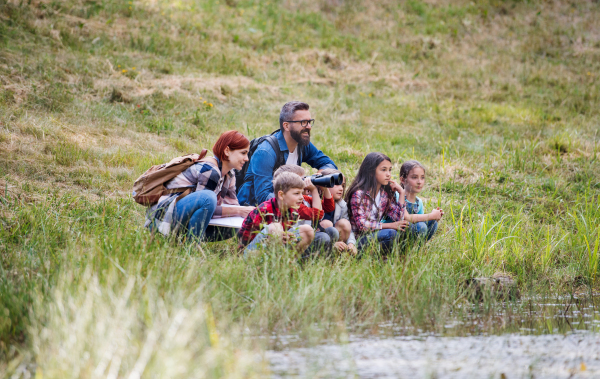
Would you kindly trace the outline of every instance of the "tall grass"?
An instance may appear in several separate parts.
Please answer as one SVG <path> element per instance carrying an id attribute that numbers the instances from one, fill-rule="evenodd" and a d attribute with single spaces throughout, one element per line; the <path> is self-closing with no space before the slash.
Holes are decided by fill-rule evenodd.
<path id="1" fill-rule="evenodd" d="M 299 334 L 304 344 L 342 337 L 350 331 L 375 332 L 383 322 L 395 324 L 402 333 L 430 332 L 460 335 L 483 332 L 520 331 L 523 325 L 536 333 L 568 330 L 569 324 L 554 325 L 537 318 L 531 301 L 558 296 L 594 304 L 598 278 L 600 199 L 598 148 L 600 41 L 595 33 L 600 14 L 593 2 L 499 2 L 225 1 L 68 1 L 56 2 L 0 2 L 0 290 L 0 349 L 3 374 L 38 372 L 46 377 L 129 376 L 152 372 L 186 376 L 252 376 L 266 373 L 254 363 L 257 351 L 275 342 L 250 342 L 275 334 Z M 191 246 L 153 236 L 142 228 L 144 210 L 129 199 L 132 181 L 149 166 L 201 148 L 210 148 L 221 132 L 234 128 L 254 137 L 276 130 L 280 105 L 291 99 L 307 100 L 317 121 L 312 141 L 334 159 L 350 181 L 367 152 L 384 151 L 398 164 L 407 159 L 419 159 L 427 168 L 426 209 L 439 206 L 446 211 L 437 236 L 425 246 L 400 249 L 385 261 L 374 250 L 359 261 L 342 255 L 299 263 L 284 248 L 270 248 L 246 262 L 236 254 L 235 241 Z M 492 298 L 471 304 L 463 285 L 466 279 L 500 272 L 515 277 L 526 300 L 520 303 L 502 303 Z"/>

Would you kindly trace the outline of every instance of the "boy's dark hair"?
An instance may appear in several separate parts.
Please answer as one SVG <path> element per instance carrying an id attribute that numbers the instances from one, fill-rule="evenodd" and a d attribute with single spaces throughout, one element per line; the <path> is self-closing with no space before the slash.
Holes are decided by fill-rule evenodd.
<path id="1" fill-rule="evenodd" d="M 273 182 L 274 190 L 275 195 L 277 196 L 278 192 L 281 191 L 284 193 L 288 192 L 291 189 L 304 189 L 305 185 L 301 177 L 294 173 L 290 172 L 282 172 L 275 178 Z"/>
<path id="2" fill-rule="evenodd" d="M 309 105 L 306 103 L 298 101 L 290 101 L 283 105 L 280 114 L 279 120 L 280 126 L 280 130 L 283 131 L 283 122 L 290 121 L 296 111 L 301 110 L 309 110 Z"/>
<path id="3" fill-rule="evenodd" d="M 400 173 L 399 174 L 400 178 L 402 178 L 406 179 L 410 173 L 414 168 L 418 167 L 423 169 L 423 171 L 426 171 L 425 167 L 419 162 L 415 160 L 410 160 L 403 163 L 400 169 Z"/>
<path id="4" fill-rule="evenodd" d="M 372 199 L 376 198 L 377 181 L 375 177 L 376 169 L 381 162 L 388 161 L 391 163 L 391 159 L 385 154 L 377 152 L 372 152 L 367 155 L 362 162 L 357 175 L 354 179 L 347 192 L 345 199 L 348 205 L 354 193 L 359 190 L 363 190 L 371 195 Z M 391 188 L 389 185 L 380 187 L 387 193 L 390 202 L 396 202 L 395 197 Z M 352 217 L 351 205 L 348 208 L 349 217 Z M 387 208 L 384 212 L 387 212 Z"/>

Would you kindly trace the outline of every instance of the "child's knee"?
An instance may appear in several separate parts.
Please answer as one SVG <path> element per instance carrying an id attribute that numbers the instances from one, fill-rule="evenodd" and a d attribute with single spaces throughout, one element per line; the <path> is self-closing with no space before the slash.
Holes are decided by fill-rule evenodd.
<path id="1" fill-rule="evenodd" d="M 324 229 L 326 229 L 333 226 L 333 223 L 329 220 L 323 220 L 320 222 L 320 226 Z"/>
<path id="2" fill-rule="evenodd" d="M 351 225 L 349 221 L 345 219 L 341 219 L 336 223 L 335 227 L 339 230 L 344 231 L 350 231 L 351 227 Z"/>
<path id="3" fill-rule="evenodd" d="M 426 223 L 424 222 L 417 222 L 419 223 L 415 223 L 413 228 L 416 234 L 420 235 L 424 235 L 427 234 L 428 228 Z"/>
<path id="4" fill-rule="evenodd" d="M 300 225 L 299 228 L 300 235 L 304 238 L 305 238 L 311 241 L 314 239 L 314 231 L 312 227 L 308 225 Z"/>
<path id="5" fill-rule="evenodd" d="M 388 230 L 387 228 L 386 233 L 384 233 L 384 239 L 385 239 L 389 241 L 393 241 L 399 238 L 399 234 L 397 230 L 389 229 Z"/>

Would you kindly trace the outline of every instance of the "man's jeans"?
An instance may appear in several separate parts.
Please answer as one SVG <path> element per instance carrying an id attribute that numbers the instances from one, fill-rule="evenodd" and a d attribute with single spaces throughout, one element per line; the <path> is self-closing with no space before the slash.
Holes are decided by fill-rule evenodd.
<path id="1" fill-rule="evenodd" d="M 214 213 L 217 205 L 217 198 L 215 193 L 209 190 L 203 190 L 192 193 L 176 202 L 174 214 L 174 221 L 175 225 L 179 225 L 179 233 L 186 233 L 187 238 L 199 241 L 206 241 L 210 242 L 224 240 L 233 237 L 235 229 L 229 228 L 210 226 L 208 224 Z"/>

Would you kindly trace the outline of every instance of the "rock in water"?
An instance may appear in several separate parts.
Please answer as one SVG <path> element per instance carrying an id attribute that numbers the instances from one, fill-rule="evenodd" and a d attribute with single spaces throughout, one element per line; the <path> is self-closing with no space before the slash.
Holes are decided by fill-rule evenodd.
<path id="1" fill-rule="evenodd" d="M 514 279 L 509 275 L 505 273 L 496 273 L 491 277 L 479 277 L 467 279 L 465 282 L 465 286 L 467 290 L 468 297 L 473 300 L 482 301 L 487 297 L 488 298 L 493 297 L 500 300 L 515 300 L 520 298 L 520 292 Z"/>

